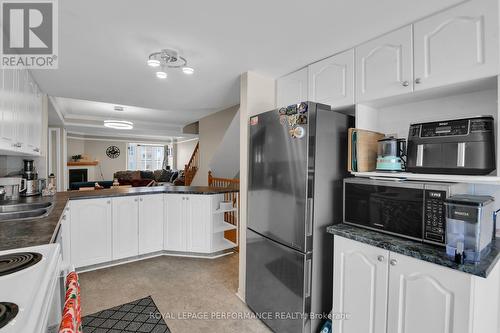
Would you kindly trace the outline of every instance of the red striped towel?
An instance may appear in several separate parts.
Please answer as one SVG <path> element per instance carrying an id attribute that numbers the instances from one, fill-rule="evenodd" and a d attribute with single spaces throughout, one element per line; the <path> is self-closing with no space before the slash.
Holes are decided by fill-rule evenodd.
<path id="1" fill-rule="evenodd" d="M 66 278 L 66 289 L 65 302 L 62 315 L 62 320 L 59 329 L 59 333 L 77 333 L 82 332 L 81 318 L 80 295 L 80 287 L 77 272 L 70 272 Z"/>

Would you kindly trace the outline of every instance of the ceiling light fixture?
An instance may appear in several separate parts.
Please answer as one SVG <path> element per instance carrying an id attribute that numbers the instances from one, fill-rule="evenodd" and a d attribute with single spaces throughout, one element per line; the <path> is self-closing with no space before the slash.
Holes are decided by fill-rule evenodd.
<path id="1" fill-rule="evenodd" d="M 188 66 L 186 66 L 182 67 L 183 74 L 184 73 L 190 75 L 194 73 L 194 69 L 193 68 Z"/>
<path id="2" fill-rule="evenodd" d="M 133 129 L 133 123 L 129 121 L 115 120 L 105 120 L 104 122 L 104 126 L 110 128 L 121 130 L 128 130 Z"/>
<path id="3" fill-rule="evenodd" d="M 161 64 L 159 60 L 153 59 L 148 59 L 147 64 L 152 67 L 159 67 Z"/>
<path id="4" fill-rule="evenodd" d="M 161 67 L 161 70 L 156 72 L 156 76 L 161 79 L 165 79 L 167 76 L 166 69 L 171 68 L 182 69 L 183 73 L 190 75 L 194 73 L 194 68 L 190 67 L 186 59 L 178 54 L 178 51 L 171 49 L 162 49 L 161 51 L 150 54 L 148 59 L 147 64 L 152 67 Z"/>
<path id="5" fill-rule="evenodd" d="M 156 72 L 156 74 L 157 78 L 161 79 L 165 79 L 167 78 L 167 74 L 163 69 L 161 70 Z"/>

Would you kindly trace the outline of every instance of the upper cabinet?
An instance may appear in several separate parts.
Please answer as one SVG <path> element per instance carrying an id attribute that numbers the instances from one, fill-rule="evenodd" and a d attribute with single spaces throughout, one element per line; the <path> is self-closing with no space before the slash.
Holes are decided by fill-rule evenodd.
<path id="1" fill-rule="evenodd" d="M 42 97 L 36 83 L 31 76 L 28 70 L 24 69 L 2 69 L 0 72 L 0 118 L 1 122 L 0 127 L 0 152 L 6 155 L 13 154 L 17 155 L 40 156 L 42 141 L 42 136 L 46 134 L 43 128 L 43 119 L 42 121 L 43 107 Z"/>
<path id="2" fill-rule="evenodd" d="M 326 104 L 336 108 L 352 105 L 354 104 L 354 49 L 352 49 L 333 56 L 313 64 L 308 67 L 308 85 L 309 91 L 308 96 L 310 101 Z"/>
<path id="3" fill-rule="evenodd" d="M 494 0 L 477 0 L 467 2 L 461 5 L 435 15 L 414 24 L 415 77 L 415 90 L 418 90 L 498 75 L 498 3 Z"/>
<path id="4" fill-rule="evenodd" d="M 412 92 L 413 90 L 412 30 L 412 26 L 407 26 L 400 29 L 368 42 L 356 48 L 356 70 L 357 102 L 361 102 Z"/>
<path id="5" fill-rule="evenodd" d="M 276 89 L 276 95 L 277 107 L 287 106 L 292 104 L 296 104 L 308 100 L 308 69 L 307 67 L 282 77 L 277 80 Z"/>

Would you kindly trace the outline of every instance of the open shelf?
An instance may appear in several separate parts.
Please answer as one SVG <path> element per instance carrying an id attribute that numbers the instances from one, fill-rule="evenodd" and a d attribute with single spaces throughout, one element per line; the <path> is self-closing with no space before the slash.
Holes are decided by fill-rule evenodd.
<path id="1" fill-rule="evenodd" d="M 216 252 L 229 249 L 236 248 L 238 245 L 222 237 L 221 238 L 214 240 L 213 252 Z"/>
<path id="2" fill-rule="evenodd" d="M 410 180 L 445 182 L 470 183 L 479 184 L 496 184 L 500 185 L 500 176 L 487 176 L 465 175 L 432 174 L 422 174 L 403 172 L 394 172 L 396 173 L 382 172 L 372 171 L 370 172 L 352 172 L 353 176 L 366 177 L 376 177 L 391 178 L 396 179 L 398 178 Z"/>
<path id="3" fill-rule="evenodd" d="M 233 209 L 225 210 L 217 209 L 212 213 L 215 214 L 220 214 L 228 212 L 236 212 L 237 210 L 237 208 L 231 208 Z"/>
<path id="4" fill-rule="evenodd" d="M 224 232 L 225 231 L 237 229 L 237 226 L 223 221 L 224 222 L 218 223 L 214 226 L 213 232 L 216 233 Z"/>

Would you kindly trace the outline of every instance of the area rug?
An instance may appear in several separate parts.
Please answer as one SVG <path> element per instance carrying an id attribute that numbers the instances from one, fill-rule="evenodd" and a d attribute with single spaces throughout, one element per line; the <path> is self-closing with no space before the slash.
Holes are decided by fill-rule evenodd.
<path id="1" fill-rule="evenodd" d="M 111 333 L 126 332 L 157 333 L 171 333 L 165 322 L 161 317 L 160 312 L 150 296 L 141 299 L 92 314 L 83 317 L 82 324 L 84 333 Z"/>

